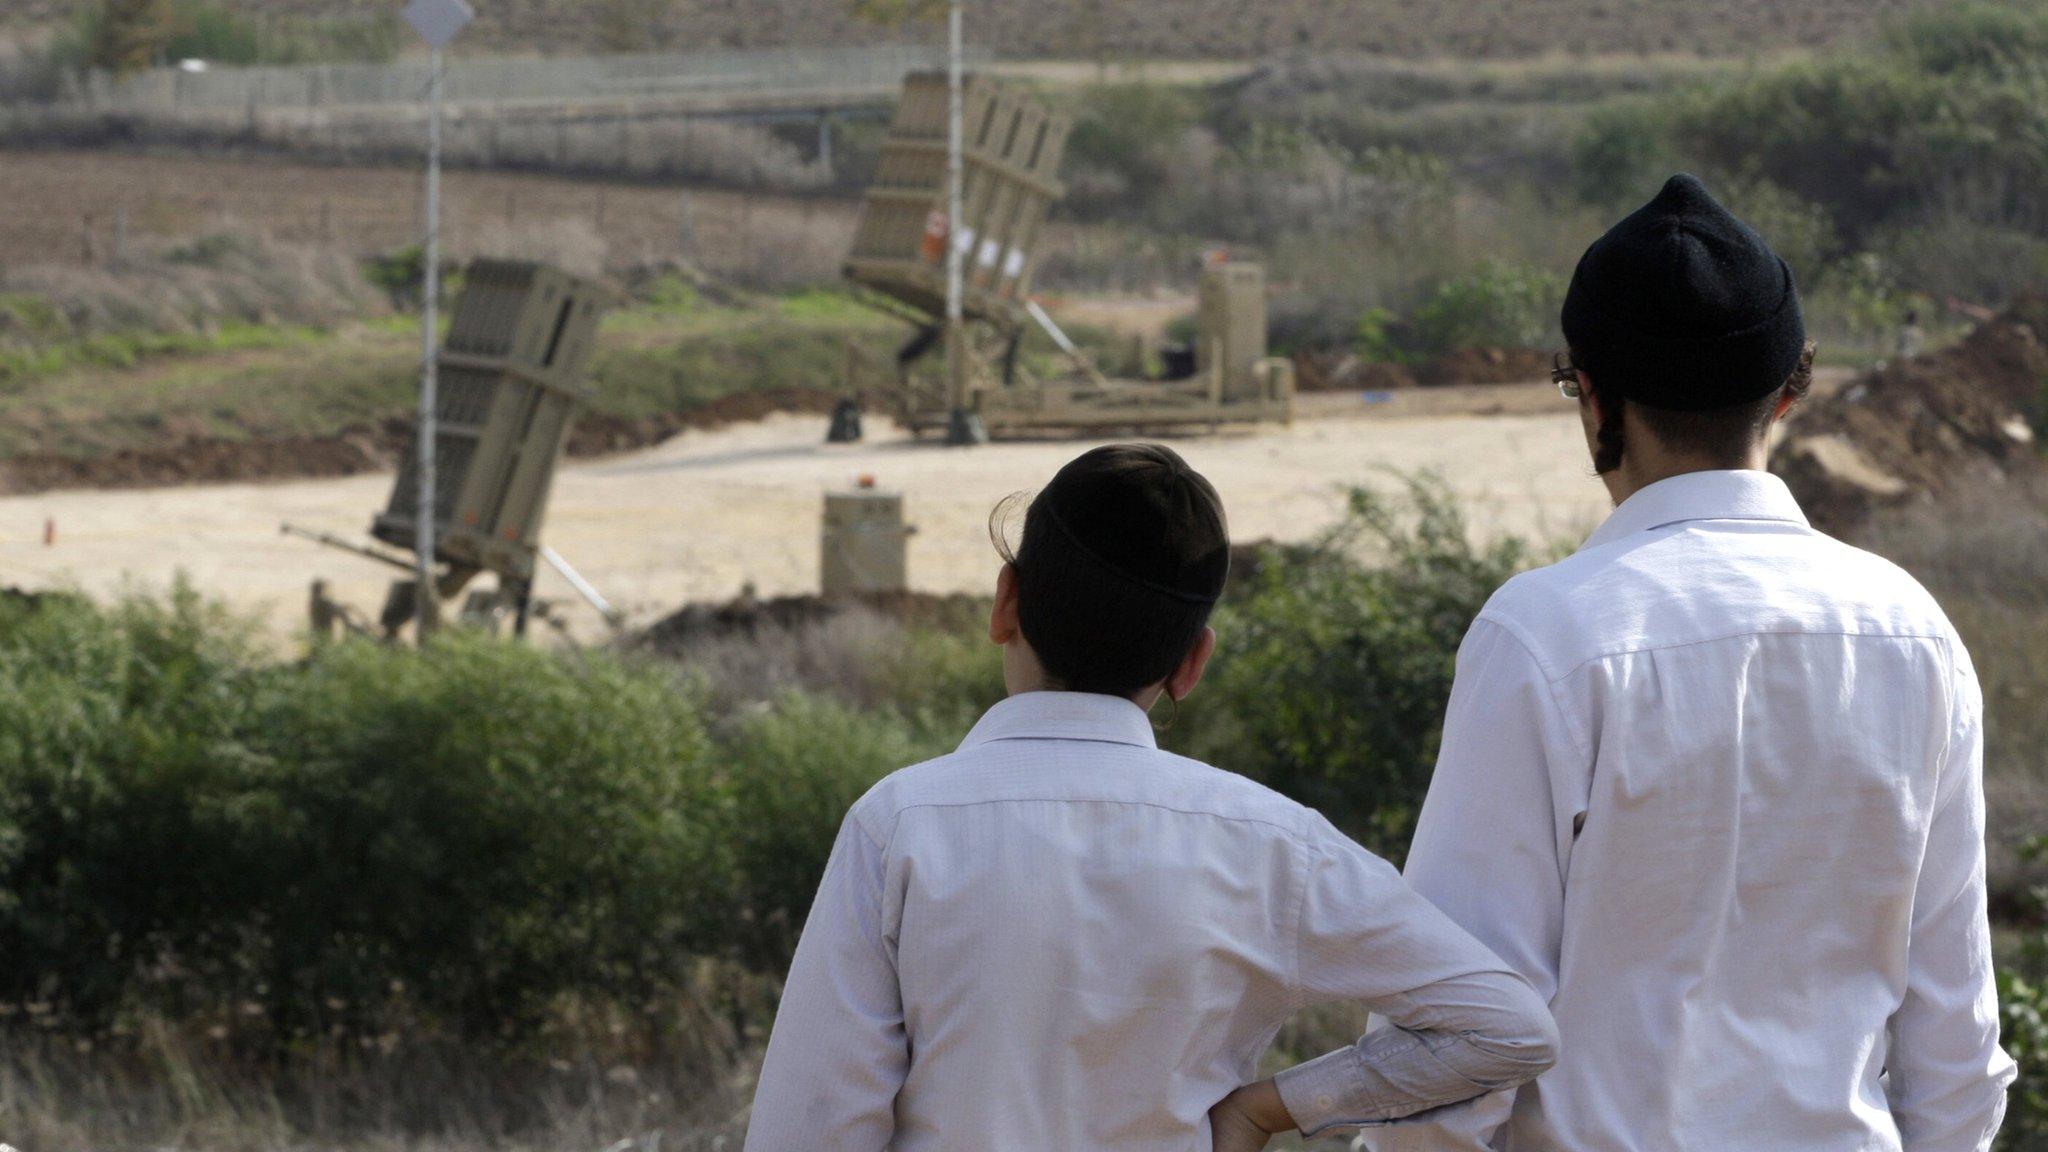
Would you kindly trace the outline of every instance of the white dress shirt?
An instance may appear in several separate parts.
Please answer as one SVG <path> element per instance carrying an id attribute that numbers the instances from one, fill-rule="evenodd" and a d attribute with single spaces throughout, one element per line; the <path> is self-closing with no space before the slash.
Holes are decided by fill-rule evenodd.
<path id="1" fill-rule="evenodd" d="M 1525 1081 L 1551 1063 L 1555 1032 L 1529 985 L 1407 887 L 1395 871 L 1308 810 L 1246 779 L 1157 749 L 1147 716 L 1127 699 L 1071 693 L 1025 693 L 992 708 L 956 753 L 891 775 L 856 804 L 844 822 L 793 963 L 753 1104 L 747 1152 L 1031 1152 L 1208 1152 L 1207 1109 L 1257 1073 L 1258 1060 L 1285 1018 L 1309 1003 L 1360 1000 L 1400 1025 L 1305 1067 L 1288 1090 L 1304 1127 L 1392 1119 Z"/>
<path id="2" fill-rule="evenodd" d="M 1550 1001 L 1564 1042 L 1557 1067 L 1527 1087 L 1436 1114 L 1429 1125 L 1366 1133 L 1373 1150 L 1473 1148 L 1583 1152 L 1985 1150 L 1996 1132 L 2014 1065 L 1999 1048 L 1984 881 L 1981 694 L 1964 647 L 1932 598 L 1901 569 L 1811 530 L 1783 482 L 1765 472 L 1721 470 L 1670 478 L 1632 495 L 1569 560 L 1512 579 L 1483 610 L 1462 648 L 1440 758 L 1408 862 L 1410 883 L 1529 977 Z"/>

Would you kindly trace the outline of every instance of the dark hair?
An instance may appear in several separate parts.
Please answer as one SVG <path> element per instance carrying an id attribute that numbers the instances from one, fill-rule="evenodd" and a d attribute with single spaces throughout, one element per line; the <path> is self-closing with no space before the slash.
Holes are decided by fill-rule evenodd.
<path id="1" fill-rule="evenodd" d="M 1685 411 L 1647 406 L 1602 390 L 1598 375 L 1589 375 L 1592 393 L 1600 401 L 1601 419 L 1595 435 L 1594 470 L 1602 475 L 1620 469 L 1625 451 L 1624 411 L 1632 405 L 1638 421 L 1661 442 L 1675 449 L 1719 463 L 1732 465 L 1740 462 L 1768 429 L 1775 407 L 1787 393 L 1796 399 L 1803 398 L 1811 387 L 1816 344 L 1808 340 L 1795 370 L 1779 388 L 1755 401 L 1704 411 Z M 1570 353 L 1573 363 L 1583 362 L 1575 351 Z"/>
<path id="2" fill-rule="evenodd" d="M 1229 554 L 1227 524 L 1221 499 L 1207 480 L 1164 446 L 1129 444 L 1096 448 L 1069 463 L 1028 503 L 1019 544 L 1013 549 L 1005 538 L 1004 525 L 1025 494 L 1005 499 L 990 518 L 991 538 L 1016 572 L 1020 629 L 1055 687 L 1070 691 L 1128 696 L 1166 679 L 1197 643 L 1228 578 Z"/>

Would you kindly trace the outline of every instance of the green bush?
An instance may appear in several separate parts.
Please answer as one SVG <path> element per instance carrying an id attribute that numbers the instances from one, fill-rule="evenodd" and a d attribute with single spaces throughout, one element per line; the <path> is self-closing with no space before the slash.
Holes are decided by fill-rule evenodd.
<path id="1" fill-rule="evenodd" d="M 274 1025 L 296 1031 L 336 1017 L 358 1020 L 398 1001 L 453 1029 L 481 1034 L 518 1023 L 557 993 L 639 996 L 680 981 L 692 954 L 714 945 L 726 880 L 712 865 L 716 786 L 698 708 L 665 671 L 604 658 L 572 659 L 458 634 L 417 654 L 354 642 L 328 648 L 300 666 L 267 665 L 242 626 L 182 588 L 165 604 L 136 600 L 106 612 L 76 600 L 0 604 L 0 1003 L 39 1005 L 43 1014 L 89 1032 L 142 1009 L 181 1015 L 230 1003 L 257 1005 Z"/>
<path id="2" fill-rule="evenodd" d="M 817 696 L 791 695 L 737 724 L 722 743 L 727 774 L 724 838 L 735 889 L 731 903 L 735 916 L 725 929 L 741 959 L 764 969 L 779 971 L 789 960 L 843 818 L 855 800 L 887 773 L 950 750 L 957 738 L 920 739 L 911 726 L 891 711 L 864 711 Z"/>
<path id="3" fill-rule="evenodd" d="M 1475 270 L 1445 282 L 1414 312 L 1412 323 L 1419 350 L 1428 355 L 1441 355 L 1467 348 L 1484 347 L 1526 348 L 1544 344 L 1562 300 L 1565 282 L 1551 271 L 1530 265 L 1489 260 Z"/>
<path id="4" fill-rule="evenodd" d="M 456 632 L 416 653 L 360 643 L 333 646 L 277 678 L 253 717 L 253 739 L 274 762 L 263 797 L 280 815 L 264 848 L 263 981 L 280 1016 L 325 996 L 375 1004 L 396 981 L 436 1017 L 470 1032 L 520 1020 L 558 992 L 632 997 L 675 985 L 693 947 L 712 937 L 722 881 L 714 866 L 718 788 L 697 703 L 666 672 L 605 657 L 571 658 Z"/>
<path id="5" fill-rule="evenodd" d="M 1590 113 L 1572 141 L 1572 173 L 1577 194 L 1583 202 L 1605 208 L 1631 207 L 1674 170 L 1668 116 L 1658 104 L 1626 103 L 1598 109 Z"/>
<path id="6" fill-rule="evenodd" d="M 268 821 L 254 797 L 267 764 L 245 740 L 250 704 L 264 690 L 246 634 L 182 587 L 162 606 L 134 600 L 108 612 L 67 597 L 0 600 L 0 957 L 0 1002 L 39 1005 L 50 1020 L 97 1022 L 107 1017 L 141 980 L 169 981 L 180 972 L 209 985 L 230 974 L 239 944 L 231 927 L 257 893 L 247 843 Z"/>
<path id="7" fill-rule="evenodd" d="M 2008 1095 L 2008 1111 L 1999 1146 L 2016 1152 L 2031 1152 L 2048 1146 L 2048 983 L 2011 972 L 2001 972 L 1999 979 L 2003 1047 L 2020 1067 L 2020 1076 Z"/>
<path id="8" fill-rule="evenodd" d="M 1185 89 L 1145 84 L 1117 84 L 1092 87 L 1081 93 L 1066 153 L 1080 212 L 1143 211 L 1168 192 L 1174 154 L 1186 133 L 1200 122 L 1202 109 L 1195 97 Z"/>
<path id="9" fill-rule="evenodd" d="M 1433 769 L 1458 646 L 1491 592 L 1531 558 L 1527 547 L 1512 539 L 1477 547 L 1444 484 L 1426 477 L 1409 483 L 1407 507 L 1364 490 L 1353 493 L 1348 520 L 1314 548 L 1267 551 L 1257 571 L 1233 593 L 1216 620 L 1221 645 L 1210 678 L 1188 703 L 1169 739 L 1180 750 L 1253 777 L 1323 812 L 1347 832 L 1392 860 L 1402 858 Z"/>
<path id="10" fill-rule="evenodd" d="M 1677 152 L 1721 172 L 1760 175 L 1809 201 L 1824 204 L 1852 241 L 1887 223 L 1911 223 L 1939 208 L 1965 207 L 1978 222 L 2048 227 L 2048 204 L 2040 196 L 2048 166 L 2048 6 L 1961 4 L 1930 12 L 1896 27 L 1882 52 L 1828 58 L 1786 66 L 1680 101 L 1673 120 Z"/>

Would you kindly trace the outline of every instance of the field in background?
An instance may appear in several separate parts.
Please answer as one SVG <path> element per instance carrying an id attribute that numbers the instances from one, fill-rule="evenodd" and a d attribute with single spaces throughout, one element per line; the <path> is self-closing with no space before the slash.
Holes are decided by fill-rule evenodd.
<path id="1" fill-rule="evenodd" d="M 418 171 L 404 167 L 326 166 L 257 159 L 242 161 L 82 151 L 0 151 L 0 266 L 101 263 L 113 257 L 123 215 L 131 239 L 178 238 L 240 227 L 285 241 L 333 248 L 364 257 L 417 243 L 422 191 Z M 554 177 L 510 172 L 453 171 L 444 182 L 444 241 L 455 258 L 525 249 L 586 271 L 683 258 L 714 274 L 756 284 L 798 284 L 831 281 L 851 236 L 857 207 L 851 201 Z"/>
<path id="2" fill-rule="evenodd" d="M 445 228 L 455 254 L 529 255 L 610 279 L 627 292 L 593 367 L 599 399 L 556 489 L 547 537 L 648 631 L 625 659 L 465 640 L 426 658 L 354 645 L 297 658 L 307 581 L 373 611 L 389 573 L 276 532 L 281 520 L 358 537 L 384 498 L 413 395 L 419 182 L 406 129 L 369 141 L 83 124 L 80 149 L 0 149 L 0 558 L 11 585 L 84 589 L 102 606 L 137 588 L 174 604 L 104 609 L 0 593 L 0 776 L 39 783 L 0 811 L 0 951 L 64 976 L 0 988 L 0 1136 L 30 1152 L 152 1146 L 223 1152 L 733 1151 L 786 952 L 845 804 L 880 773 L 951 745 L 997 688 L 975 621 L 993 564 L 984 518 L 997 497 L 1040 481 L 1082 445 L 1039 441 L 960 453 L 909 444 L 871 415 L 867 445 L 825 448 L 821 416 L 849 339 L 883 352 L 905 333 L 835 286 L 879 127 L 842 125 L 825 157 L 815 124 L 622 126 L 617 119 L 503 132 L 457 124 Z M 1603 511 L 1571 410 L 1548 387 L 1408 388 L 1414 380 L 1528 379 L 1577 251 L 1674 167 L 1698 168 L 1795 263 L 1812 318 L 1836 364 L 1890 357 L 1911 309 L 1938 343 L 1964 330 L 1963 311 L 2048 280 L 2048 211 L 2036 151 L 2048 25 L 1928 0 L 1524 0 L 1516 4 L 976 0 L 970 33 L 1080 121 L 1039 285 L 1089 348 L 1126 367 L 1130 340 L 1185 334 L 1197 255 L 1216 245 L 1269 266 L 1275 343 L 1318 386 L 1295 427 L 1180 442 L 1231 501 L 1236 535 L 1297 546 L 1247 553 L 1223 622 L 1226 655 L 1167 741 L 1278 784 L 1397 855 L 1427 770 L 1456 634 L 1506 570 L 1576 539 Z M 1974 649 L 1990 707 L 1991 874 L 2004 970 L 2048 982 L 2048 862 L 2027 849 L 2048 823 L 2046 495 L 2013 485 L 1881 520 L 1866 540 L 1928 581 Z M 858 26 L 827 1 L 491 0 L 463 50 L 568 51 L 930 39 L 930 30 Z M 820 494 L 866 473 L 910 496 L 912 585 L 938 595 L 849 611 L 814 603 Z M 1436 467 L 1474 527 L 1423 545 L 1346 521 L 1346 485 L 1398 489 L 1384 467 Z M 2015 1036 L 2036 1016 L 2007 1149 L 2048 1150 L 2048 993 L 2008 989 Z M 287 47 L 313 17 L 359 18 L 345 0 L 224 0 Z M 1281 1064 L 1349 1039 L 1364 1021 L 1337 1011 L 1290 1024 L 1272 1057 Z M 22 0 L 0 15 L 0 93 L 8 92 L 9 37 L 37 38 L 79 0 Z M 539 585 L 585 644 L 604 628 L 549 571 Z M 226 623 L 171 593 L 180 572 L 246 619 Z M 1298 548 L 1343 522 L 1369 543 L 1342 556 Z M 1955 18 L 1917 26 L 1883 22 L 1940 7 Z"/>
<path id="3" fill-rule="evenodd" d="M 1683 4 L 1641 0 L 1525 0 L 1517 4 L 1447 4 L 1416 0 L 1354 0 L 1342 4 L 1297 0 L 1247 4 L 1226 0 L 988 0 L 973 7 L 974 41 L 1003 54 L 1241 58 L 1290 51 L 1359 51 L 1395 55 L 1524 56 L 1544 53 L 1680 51 L 1707 54 L 1739 54 L 1778 47 L 1823 45 L 1866 34 L 1886 16 L 1934 7 L 1934 0 L 1698 0 Z M 901 40 L 907 28 L 862 22 L 844 0 L 760 0 L 684 3 L 667 0 L 499 0 L 484 7 L 463 45 L 473 50 L 530 51 L 772 45 L 822 46 Z M 228 0 L 226 7 L 272 21 L 359 15 L 355 0 Z M 19 28 L 49 28 L 81 9 L 85 0 L 17 0 L 0 22 Z"/>

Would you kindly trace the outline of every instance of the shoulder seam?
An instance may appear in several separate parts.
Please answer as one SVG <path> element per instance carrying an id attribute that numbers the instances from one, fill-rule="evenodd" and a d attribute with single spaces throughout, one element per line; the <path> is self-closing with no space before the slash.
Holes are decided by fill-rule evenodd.
<path id="1" fill-rule="evenodd" d="M 1594 653 L 1551 679 L 1557 681 L 1566 680 L 1588 665 L 1616 657 L 1674 650 L 1754 637 L 1828 637 L 1885 640 L 1929 640 L 1947 643 L 1947 637 L 1939 633 L 1903 631 L 1897 632 L 1832 629 L 1748 629 L 1694 640 L 1620 647 Z M 1482 614 L 1481 619 L 1494 623 L 1514 635 L 1514 628 L 1507 621 Z M 1541 668 L 1545 668 L 1541 659 L 1533 650 L 1529 653 Z"/>
<path id="2" fill-rule="evenodd" d="M 910 810 L 965 808 L 1011 803 L 1052 804 L 1091 804 L 1145 807 L 1190 816 L 1202 816 L 1237 823 L 1259 824 L 1296 838 L 1298 831 L 1272 820 L 1257 816 L 1226 813 L 1179 807 L 1146 800 L 1075 797 L 1015 796 L 956 801 L 921 801 L 905 804 L 895 810 L 897 819 Z"/>

